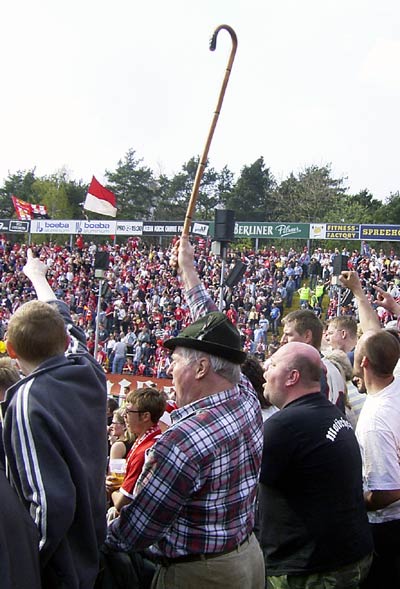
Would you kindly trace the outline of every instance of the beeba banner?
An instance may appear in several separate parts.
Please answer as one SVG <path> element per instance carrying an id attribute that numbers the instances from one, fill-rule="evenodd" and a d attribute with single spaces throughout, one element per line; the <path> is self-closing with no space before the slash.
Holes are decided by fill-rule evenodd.
<path id="1" fill-rule="evenodd" d="M 80 233 L 88 235 L 105 235 L 109 236 L 116 235 L 117 221 L 99 220 L 88 221 L 77 221 L 75 233 Z"/>
<path id="2" fill-rule="evenodd" d="M 42 233 L 45 234 L 74 234 L 103 235 L 115 235 L 116 229 L 116 221 L 110 221 L 96 220 L 92 221 L 61 220 L 30 220 L 31 225 L 30 232 L 34 234 Z"/>
<path id="3" fill-rule="evenodd" d="M 68 234 L 79 233 L 76 230 L 76 224 L 80 222 L 71 220 L 30 220 L 30 233 L 33 234 Z"/>

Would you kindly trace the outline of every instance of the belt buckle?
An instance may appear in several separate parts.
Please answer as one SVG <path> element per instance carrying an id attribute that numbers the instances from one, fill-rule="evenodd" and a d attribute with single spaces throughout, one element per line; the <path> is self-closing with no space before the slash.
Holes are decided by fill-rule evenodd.
<path id="1" fill-rule="evenodd" d="M 158 556 L 156 559 L 156 563 L 161 566 L 167 568 L 172 564 L 172 560 L 167 557 L 163 556 Z"/>

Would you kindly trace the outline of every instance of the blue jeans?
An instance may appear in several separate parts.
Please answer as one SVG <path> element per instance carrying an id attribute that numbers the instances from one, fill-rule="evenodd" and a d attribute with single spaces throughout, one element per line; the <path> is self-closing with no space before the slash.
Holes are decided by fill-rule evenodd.
<path id="1" fill-rule="evenodd" d="M 112 373 L 117 374 L 122 374 L 124 365 L 125 365 L 126 359 L 125 357 L 117 356 L 114 359 L 112 367 Z"/>
<path id="2" fill-rule="evenodd" d="M 291 307 L 292 305 L 292 303 L 294 291 L 288 290 L 287 289 L 286 303 L 286 307 Z"/>

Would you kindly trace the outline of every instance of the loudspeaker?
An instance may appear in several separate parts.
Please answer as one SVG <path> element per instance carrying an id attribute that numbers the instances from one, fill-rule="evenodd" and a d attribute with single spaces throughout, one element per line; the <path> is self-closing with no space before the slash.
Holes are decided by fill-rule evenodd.
<path id="1" fill-rule="evenodd" d="M 333 276 L 338 276 L 340 275 L 342 271 L 348 270 L 348 261 L 349 257 L 340 253 L 333 258 Z"/>
<path id="2" fill-rule="evenodd" d="M 229 242 L 234 240 L 235 219 L 233 210 L 229 210 L 215 209 L 215 219 L 214 238 L 216 241 Z"/>
<path id="3" fill-rule="evenodd" d="M 109 266 L 109 253 L 106 251 L 100 251 L 95 253 L 94 268 L 96 269 L 103 270 L 107 270 Z"/>
<path id="4" fill-rule="evenodd" d="M 230 288 L 234 286 L 240 281 L 244 274 L 246 269 L 246 264 L 245 264 L 241 261 L 237 261 L 235 265 L 229 273 L 226 279 L 224 284 Z"/>

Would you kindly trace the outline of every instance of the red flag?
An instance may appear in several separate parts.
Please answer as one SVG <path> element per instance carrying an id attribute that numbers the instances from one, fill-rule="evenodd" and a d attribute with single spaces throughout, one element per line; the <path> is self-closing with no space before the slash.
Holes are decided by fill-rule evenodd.
<path id="1" fill-rule="evenodd" d="M 114 193 L 104 187 L 98 182 L 94 176 L 89 187 L 85 202 L 83 206 L 84 209 L 105 215 L 116 217 L 117 210 L 116 205 L 116 199 Z"/>
<path id="2" fill-rule="evenodd" d="M 22 200 L 13 195 L 12 196 L 12 200 L 17 216 L 19 220 L 27 220 L 45 218 L 49 218 L 47 209 L 45 205 L 37 204 L 32 204 Z"/>
<path id="3" fill-rule="evenodd" d="M 32 211 L 30 203 L 24 201 L 16 197 L 17 196 L 12 195 L 12 200 L 15 210 L 16 213 L 19 220 L 31 220 L 32 218 Z"/>

